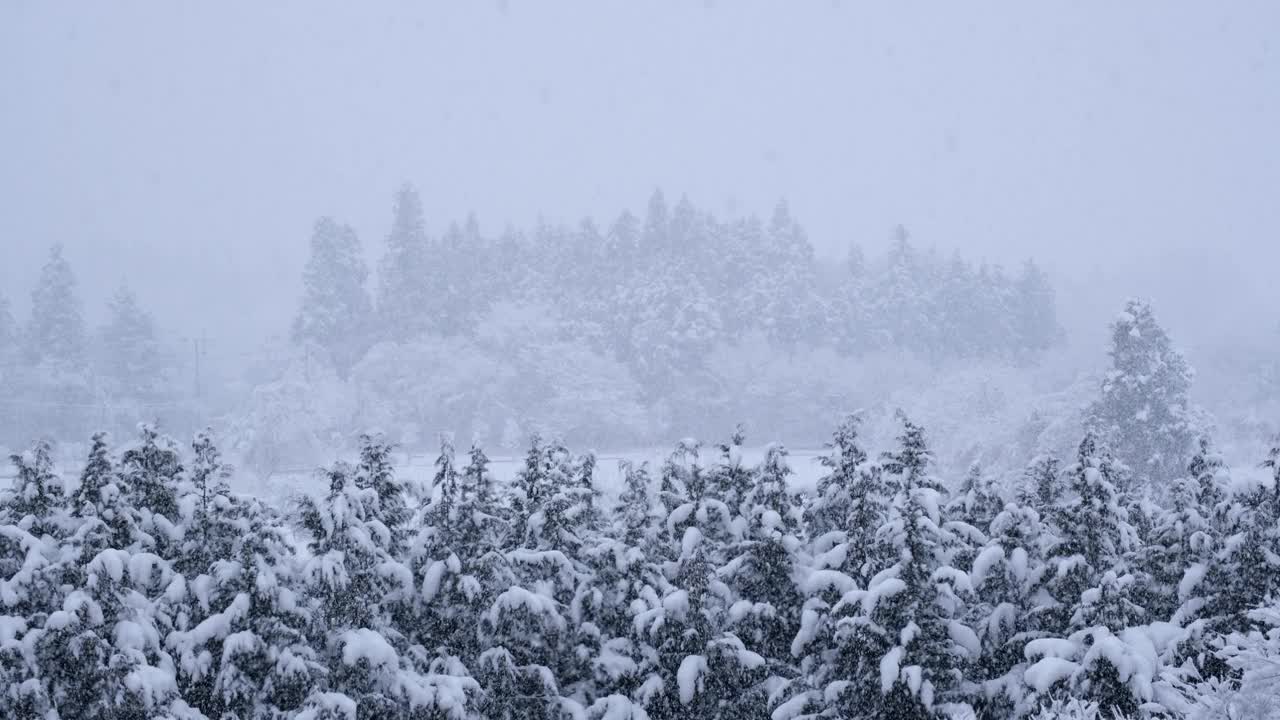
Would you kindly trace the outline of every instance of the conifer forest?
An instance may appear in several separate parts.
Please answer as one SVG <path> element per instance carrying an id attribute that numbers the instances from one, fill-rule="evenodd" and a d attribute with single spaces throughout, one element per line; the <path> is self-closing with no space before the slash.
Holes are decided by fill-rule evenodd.
<path id="1" fill-rule="evenodd" d="M 1280 720 L 1280 257 L 1277 8 L 1267 3 L 1114 5 L 600 2 L 509 0 L 165 4 L 0 4 L 0 720 Z"/>

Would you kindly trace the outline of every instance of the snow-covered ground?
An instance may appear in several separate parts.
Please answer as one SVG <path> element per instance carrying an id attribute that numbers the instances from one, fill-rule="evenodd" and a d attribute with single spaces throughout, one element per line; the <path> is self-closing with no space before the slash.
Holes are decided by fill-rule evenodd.
<path id="1" fill-rule="evenodd" d="M 256 477 L 249 473 L 238 473 L 231 483 L 235 491 L 276 500 L 284 499 L 299 494 L 323 494 L 327 488 L 320 469 L 311 470 L 295 469 L 265 478 Z M 610 499 L 616 498 L 622 487 L 621 465 L 626 462 L 636 465 L 647 462 L 654 477 L 658 477 L 662 464 L 671 450 L 647 449 L 601 454 L 597 455 L 596 482 L 603 495 Z M 792 489 L 804 492 L 812 490 L 823 475 L 823 468 L 819 461 L 824 451 L 818 449 L 789 450 L 790 465 L 793 471 Z M 402 478 L 428 487 L 435 472 L 433 455 L 413 455 L 404 457 L 396 467 Z M 524 462 L 523 455 L 491 457 L 490 471 L 499 485 L 512 482 Z M 767 446 L 748 448 L 743 454 L 743 464 L 754 465 L 763 460 Z M 717 459 L 719 451 L 716 447 L 706 447 L 700 456 L 708 466 Z M 466 462 L 461 456 L 458 462 Z"/>

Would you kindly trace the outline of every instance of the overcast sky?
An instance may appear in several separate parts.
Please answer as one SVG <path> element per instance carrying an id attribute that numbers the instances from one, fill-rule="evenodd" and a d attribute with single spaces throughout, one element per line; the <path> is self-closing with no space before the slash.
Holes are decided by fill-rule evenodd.
<path id="1" fill-rule="evenodd" d="M 0 3 L 0 289 L 24 314 L 31 281 L 52 242 L 65 244 L 93 318 L 108 290 L 126 277 L 167 326 L 200 326 L 218 338 L 255 337 L 284 326 L 293 309 L 310 226 L 318 215 L 331 214 L 354 225 L 373 254 L 389 226 L 391 193 L 405 179 L 420 187 L 433 231 L 474 209 L 486 230 L 528 224 L 541 212 L 554 219 L 609 218 L 624 206 L 640 209 L 655 186 L 721 213 L 761 212 L 785 195 L 819 247 L 834 253 L 854 239 L 877 251 L 900 221 L 922 242 L 1012 264 L 1033 255 L 1065 274 L 1063 305 L 1112 306 L 1116 289 L 1156 295 L 1176 324 L 1211 328 L 1230 297 L 1256 299 L 1245 318 L 1275 316 L 1280 237 L 1280 4 L 1272 0 L 1036 3 L 630 2 L 43 2 Z"/>

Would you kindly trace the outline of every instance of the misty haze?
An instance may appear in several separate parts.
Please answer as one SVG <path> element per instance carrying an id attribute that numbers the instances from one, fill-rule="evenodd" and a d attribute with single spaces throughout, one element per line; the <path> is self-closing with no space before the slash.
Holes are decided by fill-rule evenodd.
<path id="1" fill-rule="evenodd" d="M 0 717 L 47 720 L 359 720 L 1280 719 L 1280 200 L 1280 6 L 1266 2 L 1005 3 L 691 2 L 39 3 L 0 3 L 0 458 Z"/>

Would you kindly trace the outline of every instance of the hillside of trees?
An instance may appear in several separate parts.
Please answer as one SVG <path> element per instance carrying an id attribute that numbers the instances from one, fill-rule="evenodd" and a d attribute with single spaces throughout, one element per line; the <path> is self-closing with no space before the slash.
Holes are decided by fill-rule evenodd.
<path id="1" fill-rule="evenodd" d="M 1014 483 L 1001 482 L 978 465 L 956 477 L 940 477 L 926 429 L 900 413 L 897 437 L 879 453 L 867 445 L 859 415 L 846 416 L 827 440 L 823 476 L 812 492 L 796 491 L 786 448 L 771 444 L 759 464 L 744 463 L 742 430 L 717 446 L 682 440 L 660 465 L 625 465 L 620 488 L 601 488 L 595 456 L 534 435 L 512 483 L 497 483 L 479 443 L 460 457 L 445 437 L 429 484 L 398 476 L 390 443 L 377 434 L 360 436 L 358 458 L 317 472 L 315 489 L 281 506 L 229 491 L 233 472 L 209 433 L 198 433 L 187 451 L 148 424 L 123 448 L 97 433 L 78 472 L 61 472 L 47 441 L 11 458 L 17 477 L 0 495 L 0 695 L 8 718 L 486 718 L 691 719 L 942 718 L 1269 718 L 1280 694 L 1280 447 L 1273 447 L 1254 473 L 1228 469 L 1188 398 L 1191 371 L 1145 303 L 1134 301 L 1112 323 L 1111 362 L 1069 454 L 1034 457 Z"/>
<path id="2" fill-rule="evenodd" d="M 883 257 L 868 257 L 856 243 L 837 264 L 819 259 L 800 224 L 781 203 L 767 222 L 753 217 L 718 219 L 682 198 L 672 206 L 656 191 L 641 215 L 624 212 L 604 229 L 587 219 L 573 227 L 546 223 L 486 236 L 474 217 L 431 236 L 416 191 L 406 185 L 395 196 L 391 228 L 372 272 L 355 230 L 327 217 L 315 223 L 298 312 L 291 328 L 292 352 L 278 381 L 260 387 L 239 432 L 255 464 L 265 466 L 352 438 L 359 427 L 395 428 L 394 441 L 425 449 L 442 428 L 512 449 L 531 432 L 551 433 L 596 446 L 657 442 L 675 432 L 709 433 L 749 416 L 753 424 L 785 438 L 811 436 L 859 401 L 849 365 L 882 353 L 914 357 L 921 364 L 989 360 L 1015 365 L 1033 363 L 1060 338 L 1054 294 L 1045 274 L 1030 260 L 1017 273 L 920 248 L 899 227 Z M 305 418 L 284 431 L 272 431 L 280 417 Z"/>
<path id="3" fill-rule="evenodd" d="M 1273 475 L 1259 484 L 1236 481 L 1205 439 L 1176 476 L 1140 478 L 1090 432 L 1072 457 L 1036 459 L 1013 492 L 1002 491 L 978 467 L 956 483 L 935 476 L 927 433 L 903 416 L 897 443 L 878 455 L 864 448 L 853 416 L 834 430 L 816 493 L 793 492 L 786 450 L 775 444 L 758 466 L 743 465 L 741 433 L 714 447 L 683 440 L 660 467 L 628 466 L 617 502 L 606 501 L 594 479 L 596 458 L 535 437 L 514 484 L 495 484 L 479 445 L 460 457 L 443 443 L 429 488 L 399 479 L 384 441 L 365 436 L 357 463 L 337 462 L 318 476 L 319 490 L 284 508 L 228 491 L 229 469 L 209 435 L 199 434 L 187 452 L 149 427 L 120 454 L 98 434 L 77 480 L 65 484 L 44 442 L 13 458 L 18 479 L 0 498 L 0 692 L 7 717 L 22 718 L 634 718 L 864 718 L 1261 717 L 1274 706 L 1280 647 L 1280 567 L 1280 447 L 1263 463 Z"/>
<path id="4" fill-rule="evenodd" d="M 249 364 L 267 369 L 235 382 L 201 383 L 202 329 L 162 328 L 126 284 L 107 300 L 103 325 L 90 329 L 72 265 L 55 246 L 34 284 L 28 318 L 16 319 L 0 294 L 0 443 L 15 446 L 36 434 L 79 440 L 100 427 L 126 432 L 140 416 L 190 431 L 211 421 L 226 429 L 237 453 L 262 470 L 300 463 L 331 447 L 351 447 L 362 427 L 391 427 L 392 441 L 426 450 L 443 428 L 512 450 L 532 432 L 552 433 L 595 446 L 659 442 L 677 432 L 709 433 L 742 420 L 782 438 L 814 437 L 831 421 L 860 404 L 850 364 L 881 356 L 911 357 L 922 366 L 969 361 L 1032 364 L 1060 338 L 1054 295 L 1045 274 L 1030 260 L 1017 273 L 917 246 L 899 227 L 883 255 L 871 256 L 855 243 L 839 263 L 818 259 L 802 227 L 782 202 L 766 222 L 753 217 L 718 219 L 682 198 L 672 206 L 656 191 L 642 214 L 624 212 L 604 229 L 586 219 L 574 227 L 552 224 L 485 235 L 474 217 L 429 235 L 419 196 L 407 184 L 395 196 L 391 227 L 372 270 L 355 230 L 327 217 L 314 223 L 297 313 L 286 333 L 289 343 Z"/>
<path id="5" fill-rule="evenodd" d="M 154 319 L 127 284 L 122 284 L 106 302 L 105 321 L 97 328 L 88 327 L 76 277 L 60 246 L 54 246 L 33 287 L 29 317 L 21 324 L 14 317 L 7 299 L 0 293 L 0 446 L 26 441 L 33 437 L 78 438 L 98 427 L 129 428 L 140 417 L 163 418 L 170 424 L 187 428 L 196 412 L 184 383 L 179 383 L 180 350 L 162 338 Z"/>

